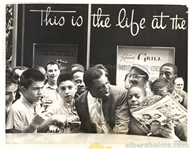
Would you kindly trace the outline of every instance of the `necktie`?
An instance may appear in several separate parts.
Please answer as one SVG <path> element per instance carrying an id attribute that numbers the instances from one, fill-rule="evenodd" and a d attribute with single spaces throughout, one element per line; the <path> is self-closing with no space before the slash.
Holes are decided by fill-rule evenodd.
<path id="1" fill-rule="evenodd" d="M 97 132 L 100 133 L 102 132 L 101 125 L 101 107 L 100 103 L 98 99 L 96 99 L 91 109 L 91 113 L 92 115 L 91 119 L 92 123 L 94 123 L 96 127 Z"/>
<path id="2" fill-rule="evenodd" d="M 101 99 L 96 99 L 94 103 L 94 104 L 91 109 L 92 115 L 92 116 L 91 120 L 93 124 L 95 124 L 96 129 L 97 133 L 111 133 L 113 132 L 110 127 L 105 120 L 103 114 L 101 104 Z"/>

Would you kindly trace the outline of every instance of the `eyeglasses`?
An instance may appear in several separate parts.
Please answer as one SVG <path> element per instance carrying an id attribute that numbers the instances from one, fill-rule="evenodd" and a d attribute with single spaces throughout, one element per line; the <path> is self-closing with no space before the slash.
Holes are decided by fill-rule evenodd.
<path id="1" fill-rule="evenodd" d="M 129 74 L 129 78 L 133 77 L 131 78 L 136 79 L 147 77 L 146 76 L 146 75 L 133 74 Z"/>

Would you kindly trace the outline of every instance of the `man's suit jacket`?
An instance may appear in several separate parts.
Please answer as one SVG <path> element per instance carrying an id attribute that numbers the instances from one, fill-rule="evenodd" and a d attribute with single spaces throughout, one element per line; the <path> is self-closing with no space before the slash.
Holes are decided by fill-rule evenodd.
<path id="1" fill-rule="evenodd" d="M 112 129 L 114 133 L 122 133 L 124 134 L 128 132 L 128 126 L 130 119 L 127 102 L 127 90 L 119 88 L 115 86 L 111 85 L 109 85 L 109 90 L 110 94 L 108 98 L 106 99 L 102 99 L 102 108 L 105 119 L 108 124 Z M 77 111 L 81 121 L 81 130 L 88 133 L 96 133 L 96 130 L 93 124 L 91 123 L 89 113 L 87 97 L 88 91 L 84 92 L 79 98 L 77 98 L 75 103 Z"/>

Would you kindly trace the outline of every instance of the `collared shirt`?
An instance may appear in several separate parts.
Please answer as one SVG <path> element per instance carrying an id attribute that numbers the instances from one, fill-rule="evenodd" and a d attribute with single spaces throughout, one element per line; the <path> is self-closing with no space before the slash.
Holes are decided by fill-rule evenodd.
<path id="1" fill-rule="evenodd" d="M 56 86 L 52 86 L 47 83 L 44 85 L 43 91 L 46 99 L 47 97 L 49 101 L 50 100 L 53 102 L 55 102 L 57 99 L 58 101 L 59 95 L 57 91 L 57 87 Z"/>
<path id="2" fill-rule="evenodd" d="M 92 118 L 93 117 L 91 111 L 92 108 L 96 100 L 97 99 L 93 97 L 90 93 L 89 91 L 87 95 L 87 100 L 89 113 L 90 118 Z"/>
<path id="3" fill-rule="evenodd" d="M 65 115 L 67 118 L 67 122 L 78 121 L 79 119 L 75 106 L 74 99 L 69 103 L 66 103 L 60 96 L 59 99 L 52 104 L 47 108 L 47 111 L 52 113 L 54 114 Z"/>
<path id="4" fill-rule="evenodd" d="M 37 102 L 33 104 L 29 103 L 22 95 L 20 99 L 19 99 L 11 106 L 7 119 L 6 129 L 13 129 L 19 130 L 23 132 L 30 124 L 31 123 L 33 118 L 35 114 L 36 113 L 41 112 L 41 109 L 40 104 L 41 103 Z"/>

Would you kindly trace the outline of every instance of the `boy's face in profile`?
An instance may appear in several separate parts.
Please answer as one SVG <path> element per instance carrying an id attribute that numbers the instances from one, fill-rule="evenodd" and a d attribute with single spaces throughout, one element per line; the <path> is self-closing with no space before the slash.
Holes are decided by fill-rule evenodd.
<path id="1" fill-rule="evenodd" d="M 29 89 L 27 89 L 23 87 L 21 87 L 21 90 L 23 95 L 26 99 L 28 101 L 31 103 L 37 102 L 41 99 L 43 98 L 43 91 L 44 81 L 36 81 L 32 83 L 28 88 Z"/>
<path id="2" fill-rule="evenodd" d="M 67 102 L 69 103 L 72 99 L 74 99 L 75 94 L 77 90 L 77 88 L 74 83 L 73 81 L 69 80 L 65 81 L 62 81 L 59 86 L 58 88 L 58 92 L 62 99 L 63 99 Z"/>
<path id="3" fill-rule="evenodd" d="M 128 92 L 127 98 L 128 100 L 128 104 L 130 109 L 134 108 L 139 107 L 141 103 L 144 99 L 145 97 L 145 93 L 144 93 L 142 88 L 138 87 L 133 87 L 129 89 Z"/>

